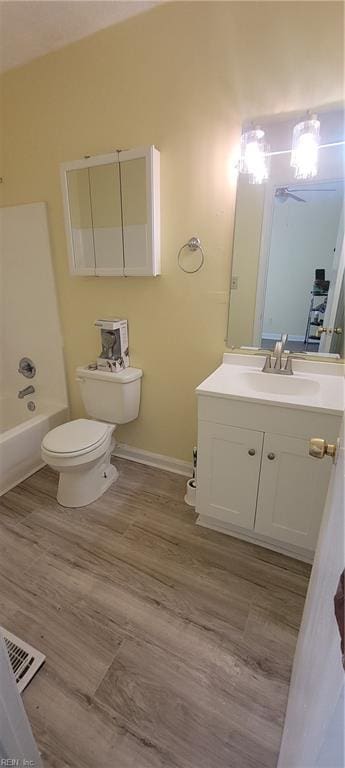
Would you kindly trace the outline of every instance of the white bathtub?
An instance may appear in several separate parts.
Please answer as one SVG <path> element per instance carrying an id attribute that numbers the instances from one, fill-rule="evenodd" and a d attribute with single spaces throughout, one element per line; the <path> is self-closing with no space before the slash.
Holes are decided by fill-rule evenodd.
<path id="1" fill-rule="evenodd" d="M 12 397 L 0 398 L 0 496 L 43 466 L 40 451 L 41 442 L 44 436 L 48 431 L 69 419 L 69 412 L 66 405 L 42 400 L 33 413 L 26 408 L 31 396 L 22 400 Z"/>

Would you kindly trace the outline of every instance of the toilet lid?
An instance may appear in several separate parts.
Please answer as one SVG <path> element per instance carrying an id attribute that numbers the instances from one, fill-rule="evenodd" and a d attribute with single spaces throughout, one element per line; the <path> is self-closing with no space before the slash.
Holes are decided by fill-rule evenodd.
<path id="1" fill-rule="evenodd" d="M 79 453 L 99 444 L 104 440 L 109 431 L 109 426 L 105 423 L 84 419 L 78 419 L 61 425 L 48 432 L 42 441 L 42 445 L 45 450 L 57 453 Z"/>

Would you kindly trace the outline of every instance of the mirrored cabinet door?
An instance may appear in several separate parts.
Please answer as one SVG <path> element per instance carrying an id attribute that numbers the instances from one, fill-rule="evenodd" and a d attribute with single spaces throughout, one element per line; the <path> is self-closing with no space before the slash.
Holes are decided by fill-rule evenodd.
<path id="1" fill-rule="evenodd" d="M 152 276 L 160 273 L 159 245 L 159 152 L 153 147 L 119 152 L 120 165 L 123 227 L 124 257 L 124 272 L 126 276 Z"/>
<path id="2" fill-rule="evenodd" d="M 70 241 L 71 259 L 73 271 L 85 275 L 91 275 L 95 274 L 95 253 L 93 236 L 91 202 L 90 196 L 89 173 L 89 168 L 82 168 L 67 171 L 66 178 L 69 211 L 70 233 Z"/>
<path id="3" fill-rule="evenodd" d="M 123 275 L 123 245 L 120 190 L 119 162 L 89 167 L 90 190 L 95 258 L 95 269 L 97 275 Z"/>
<path id="4" fill-rule="evenodd" d="M 148 246 L 147 237 L 148 233 L 147 218 L 146 175 L 146 158 L 138 158 L 121 162 L 121 184 L 123 208 L 123 229 L 125 260 L 125 274 L 129 274 L 134 270 L 141 269 L 148 270 Z"/>

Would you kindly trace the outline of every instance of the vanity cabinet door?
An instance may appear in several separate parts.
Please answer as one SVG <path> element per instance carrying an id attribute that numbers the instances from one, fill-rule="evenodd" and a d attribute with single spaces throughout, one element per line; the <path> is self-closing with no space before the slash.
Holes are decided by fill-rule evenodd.
<path id="1" fill-rule="evenodd" d="M 227 523 L 231 523 L 240 528 L 253 529 L 258 488 L 263 438 L 264 433 L 200 420 L 198 427 L 197 508 L 198 513 Z"/>
<path id="2" fill-rule="evenodd" d="M 315 549 L 326 497 L 332 462 L 318 461 L 309 456 L 309 440 L 270 434 L 266 433 L 264 441 L 260 483 L 255 526 L 257 532 L 283 542 L 311 550 Z"/>
<path id="3" fill-rule="evenodd" d="M 160 273 L 160 260 L 159 183 L 159 152 L 151 145 L 147 148 L 119 152 L 122 209 L 124 256 L 124 275 L 129 276 L 154 276 Z"/>

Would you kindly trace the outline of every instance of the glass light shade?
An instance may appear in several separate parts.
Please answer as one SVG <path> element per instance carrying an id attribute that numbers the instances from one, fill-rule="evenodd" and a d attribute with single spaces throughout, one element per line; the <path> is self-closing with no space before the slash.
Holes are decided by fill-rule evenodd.
<path id="1" fill-rule="evenodd" d="M 260 127 L 244 132 L 241 137 L 239 169 L 240 173 L 248 174 L 250 183 L 259 184 L 267 180 L 269 171 L 268 157 L 267 156 L 268 148 L 264 141 L 265 135 L 264 131 Z"/>
<path id="2" fill-rule="evenodd" d="M 314 114 L 311 118 L 299 123 L 294 127 L 293 136 L 291 158 L 291 165 L 295 170 L 295 178 L 302 179 L 312 178 L 317 175 L 318 165 L 318 154 L 320 139 L 320 122 Z"/>

